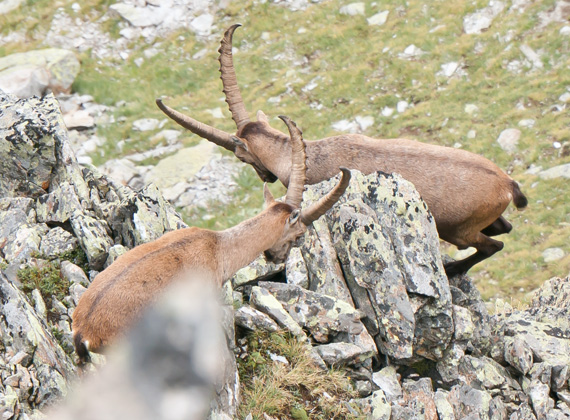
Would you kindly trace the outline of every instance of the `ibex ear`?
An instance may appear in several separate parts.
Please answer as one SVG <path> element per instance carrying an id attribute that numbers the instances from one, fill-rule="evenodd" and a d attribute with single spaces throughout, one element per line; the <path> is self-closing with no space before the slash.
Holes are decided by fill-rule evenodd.
<path id="1" fill-rule="evenodd" d="M 301 214 L 301 210 L 299 209 L 294 209 L 289 217 L 289 224 L 293 224 L 298 221 Z"/>
<path id="2" fill-rule="evenodd" d="M 268 187 L 268 183 L 264 183 L 264 204 L 265 208 L 267 208 L 272 204 L 276 201 L 275 200 L 273 196 Z"/>
<path id="3" fill-rule="evenodd" d="M 247 151 L 249 151 L 248 148 L 247 144 L 241 139 L 236 136 L 231 136 L 230 138 L 232 141 L 236 146 L 237 147 L 241 147 Z"/>
<path id="4" fill-rule="evenodd" d="M 257 120 L 261 122 L 263 122 L 269 124 L 269 120 L 265 113 L 259 109 L 257 112 Z"/>

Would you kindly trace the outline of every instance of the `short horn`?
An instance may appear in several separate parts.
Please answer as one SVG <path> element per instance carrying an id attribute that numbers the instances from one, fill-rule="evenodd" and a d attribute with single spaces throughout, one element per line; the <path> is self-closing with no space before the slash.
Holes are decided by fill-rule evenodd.
<path id="1" fill-rule="evenodd" d="M 348 187 L 351 177 L 351 173 L 347 168 L 341 167 L 342 176 L 340 181 L 328 194 L 301 212 L 301 219 L 304 224 L 308 226 L 328 211 L 339 199 Z"/>
<path id="2" fill-rule="evenodd" d="M 278 117 L 286 124 L 290 134 L 291 140 L 291 168 L 286 198 L 285 202 L 296 208 L 299 208 L 301 204 L 304 187 L 306 180 L 306 160 L 305 143 L 303 140 L 301 131 L 294 122 L 287 117 L 282 115 Z"/>
<path id="3" fill-rule="evenodd" d="M 218 145 L 230 151 L 235 152 L 235 144 L 231 139 L 232 135 L 202 123 L 171 108 L 162 103 L 162 99 L 156 99 L 157 106 L 170 118 L 183 127 L 189 130 L 193 133 Z"/>
<path id="4" fill-rule="evenodd" d="M 241 26 L 241 24 L 234 24 L 227 29 L 222 40 L 218 51 L 220 54 L 218 59 L 220 63 L 220 68 L 221 78 L 223 86 L 223 90 L 233 119 L 236 124 L 238 132 L 245 124 L 247 124 L 250 120 L 247 112 L 237 83 L 237 79 L 233 62 L 232 47 L 232 39 L 235 29 Z"/>

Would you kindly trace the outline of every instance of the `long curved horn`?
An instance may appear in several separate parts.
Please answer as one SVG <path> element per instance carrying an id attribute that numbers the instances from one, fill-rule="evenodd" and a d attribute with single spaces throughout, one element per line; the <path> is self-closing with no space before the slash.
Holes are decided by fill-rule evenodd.
<path id="1" fill-rule="evenodd" d="M 218 51 L 220 55 L 218 59 L 220 63 L 220 70 L 223 88 L 232 118 L 236 124 L 238 130 L 250 121 L 249 117 L 247 112 L 237 83 L 237 79 L 233 63 L 232 46 L 232 39 L 235 29 L 241 26 L 241 24 L 234 24 L 227 29 L 222 40 Z"/>
<path id="2" fill-rule="evenodd" d="M 301 203 L 304 187 L 306 180 L 306 161 L 305 144 L 303 140 L 301 131 L 294 122 L 287 117 L 282 115 L 278 117 L 287 125 L 291 139 L 291 156 L 292 162 L 286 198 L 285 202 L 296 208 L 299 208 Z"/>
<path id="3" fill-rule="evenodd" d="M 349 184 L 351 177 L 351 173 L 347 168 L 341 167 L 342 177 L 338 184 L 325 196 L 301 212 L 301 221 L 308 226 L 324 214 L 335 204 L 345 191 Z"/>
<path id="4" fill-rule="evenodd" d="M 162 99 L 156 99 L 157 106 L 170 118 L 183 127 L 189 130 L 195 134 L 216 144 L 230 151 L 235 152 L 235 144 L 231 139 L 232 135 L 202 123 L 171 108 L 162 103 Z"/>

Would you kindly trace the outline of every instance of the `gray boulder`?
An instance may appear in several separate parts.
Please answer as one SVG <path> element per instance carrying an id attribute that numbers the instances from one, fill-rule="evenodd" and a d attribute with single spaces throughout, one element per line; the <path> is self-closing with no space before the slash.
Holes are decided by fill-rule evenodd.
<path id="1" fill-rule="evenodd" d="M 68 92 L 80 69 L 79 61 L 73 52 L 64 49 L 50 48 L 48 49 L 38 50 L 14 54 L 0 58 L 0 90 L 14 94 L 21 98 L 27 98 L 33 96 L 42 96 L 48 89 L 55 93 Z"/>
<path id="2" fill-rule="evenodd" d="M 308 244 L 327 242 L 329 233 L 337 258 L 322 258 L 334 265 L 335 261 L 340 261 L 342 278 L 334 280 L 343 287 L 329 287 L 330 290 L 341 290 L 341 297 L 348 288 L 352 299 L 343 299 L 354 304 L 366 314 L 365 324 L 381 352 L 400 362 L 416 360 L 420 356 L 436 360 L 441 358 L 453 335 L 453 317 L 451 295 L 439 252 L 439 241 L 432 216 L 412 185 L 397 175 L 373 174 L 365 176 L 357 171 L 352 171 L 353 175 L 350 185 L 339 201 L 323 218 L 329 230 L 320 235 L 317 229 L 309 229 Z M 308 205 L 319 198 L 330 189 L 336 180 L 330 180 L 308 188 L 304 195 L 304 204 Z M 311 260 L 319 251 L 306 244 L 302 249 L 305 261 Z M 310 283 L 315 283 L 314 275 L 308 265 Z"/>

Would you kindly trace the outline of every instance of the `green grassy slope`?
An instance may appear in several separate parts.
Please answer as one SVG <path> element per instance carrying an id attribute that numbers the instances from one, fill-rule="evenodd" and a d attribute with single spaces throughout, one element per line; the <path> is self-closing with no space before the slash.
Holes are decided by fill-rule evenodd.
<path id="1" fill-rule="evenodd" d="M 524 13 L 503 11 L 483 35 L 463 34 L 463 16 L 487 5 L 487 1 L 366 1 L 366 16 L 345 16 L 338 11 L 346 2 L 327 0 L 296 13 L 279 4 L 236 0 L 215 16 L 220 38 L 225 28 L 237 21 L 245 25 L 234 34 L 236 72 L 244 100 L 252 118 L 256 109 L 263 109 L 275 127 L 284 130 L 276 115 L 286 114 L 299 124 L 308 140 L 335 134 L 331 123 L 360 116 L 373 116 L 374 124 L 364 133 L 374 137 L 406 137 L 436 144 L 461 147 L 489 158 L 518 180 L 529 199 L 529 207 L 522 213 L 510 208 L 505 215 L 515 225 L 512 234 L 504 236 L 505 250 L 471 270 L 485 298 L 503 296 L 520 298 L 552 275 L 565 276 L 570 270 L 570 204 L 567 179 L 545 180 L 524 173 L 531 164 L 547 168 L 570 161 L 569 157 L 560 156 L 552 143 L 570 141 L 570 115 L 568 110 L 558 111 L 552 108 L 570 85 L 570 37 L 559 34 L 562 23 L 553 23 L 539 29 L 539 13 L 553 9 L 554 0 L 530 3 Z M 159 53 L 138 67 L 133 63 L 148 46 L 141 40 L 133 42 L 134 51 L 126 61 L 101 62 L 83 54 L 81 71 L 73 90 L 94 96 L 97 102 L 111 105 L 123 99 L 128 105 L 116 109 L 116 119 L 125 121 L 98 129 L 109 140 L 95 160 L 101 164 L 105 159 L 151 148 L 149 133 L 133 133 L 130 124 L 141 117 L 163 118 L 153 99 L 167 94 L 168 104 L 204 122 L 232 132 L 235 128 L 223 100 L 217 62 L 217 41 L 201 42 L 188 32 L 179 31 L 160 41 Z M 216 218 L 204 221 L 197 212 L 187 214 L 188 223 L 222 229 L 256 213 L 262 202 L 261 183 L 250 168 L 244 168 L 238 180 L 240 188 L 231 207 L 212 206 Z M 47 1 L 28 2 L 28 9 L 0 18 L 3 33 L 23 27 L 37 35 L 47 28 L 52 11 Z M 518 75 L 507 70 L 507 64 L 514 60 L 525 61 L 520 46 L 527 45 L 542 56 L 543 69 L 533 70 L 524 66 Z M 518 127 L 522 133 L 517 153 L 509 155 L 495 142 L 501 130 Z M 563 259 L 546 265 L 540 254 L 548 247 L 562 247 L 568 255 Z M 436 74 L 449 62 L 459 62 L 466 75 L 449 78 Z M 385 117 L 380 114 L 385 107 L 395 108 L 402 99 L 414 105 L 403 113 Z M 382 26 L 369 26 L 365 18 L 389 9 L 388 22 Z M 41 46 L 41 37 L 27 45 L 17 44 L 0 47 L 0 54 Z M 398 57 L 412 43 L 426 53 L 413 61 Z M 91 0 L 84 4 L 93 6 L 92 19 L 96 19 L 110 2 Z M 227 119 L 215 120 L 207 109 L 223 108 Z M 517 126 L 522 119 L 536 120 L 531 129 Z M 117 21 L 111 19 L 104 26 L 117 35 Z M 117 141 L 132 138 L 121 153 L 116 148 Z M 206 47 L 208 53 L 197 61 L 190 57 Z M 467 104 L 477 105 L 476 113 L 464 112 Z M 59 5 L 68 9 L 73 1 L 61 0 Z M 183 141 L 189 144 L 197 139 L 189 134 Z M 475 138 L 466 137 L 470 130 L 477 132 Z M 317 84 L 312 90 L 305 88 L 312 82 Z M 280 95 L 280 102 L 267 100 Z M 170 121 L 166 128 L 178 128 Z"/>

